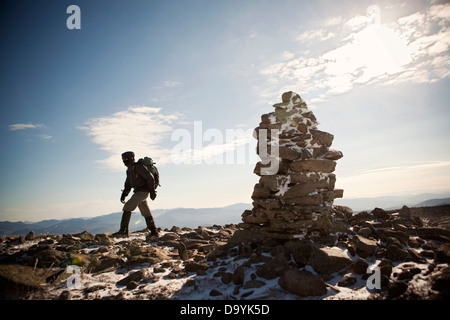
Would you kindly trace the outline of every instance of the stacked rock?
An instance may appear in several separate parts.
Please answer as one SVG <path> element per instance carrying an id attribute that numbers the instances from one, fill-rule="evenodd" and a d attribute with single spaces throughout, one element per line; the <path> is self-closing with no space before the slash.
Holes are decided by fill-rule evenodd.
<path id="1" fill-rule="evenodd" d="M 333 227 L 332 205 L 335 198 L 343 197 L 343 190 L 334 188 L 336 180 L 335 173 L 336 161 L 342 157 L 342 152 L 330 149 L 334 136 L 328 133 L 317 129 L 318 123 L 313 113 L 308 109 L 306 104 L 299 95 L 293 92 L 287 92 L 282 95 L 282 103 L 274 105 L 275 111 L 261 116 L 261 122 L 254 132 L 258 143 L 257 152 L 261 159 L 256 165 L 254 173 L 260 176 L 260 180 L 254 187 L 252 196 L 254 209 L 245 211 L 242 215 L 242 222 L 240 226 L 246 231 L 264 233 L 266 237 L 280 239 L 308 239 L 329 234 Z"/>

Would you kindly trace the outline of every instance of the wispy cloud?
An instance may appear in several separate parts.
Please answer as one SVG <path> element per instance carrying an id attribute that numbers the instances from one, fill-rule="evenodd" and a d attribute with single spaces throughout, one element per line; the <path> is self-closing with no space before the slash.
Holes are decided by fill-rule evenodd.
<path id="1" fill-rule="evenodd" d="M 207 129 L 202 135 L 202 141 L 194 141 L 194 143 L 183 143 L 179 146 L 174 147 L 172 154 L 172 161 L 175 163 L 191 165 L 200 164 L 244 164 L 255 163 L 258 161 L 254 151 L 256 144 L 253 135 L 253 129 L 249 129 L 245 130 L 241 128 L 229 129 L 224 135 L 219 129 Z M 190 134 L 183 134 L 180 132 L 185 138 L 190 136 Z M 194 132 L 199 131 L 194 128 Z M 196 146 L 198 144 L 201 146 Z"/>
<path id="2" fill-rule="evenodd" d="M 165 80 L 163 83 L 153 87 L 153 89 L 159 89 L 172 88 L 177 87 L 182 85 L 182 82 L 171 80 Z"/>
<path id="3" fill-rule="evenodd" d="M 319 28 L 321 29 L 315 29 L 306 31 L 296 37 L 297 40 L 303 42 L 308 40 L 321 41 L 325 41 L 334 37 L 336 37 L 334 33 L 323 28 Z"/>
<path id="4" fill-rule="evenodd" d="M 42 134 L 44 135 L 39 135 L 40 138 L 45 140 L 49 140 L 53 138 L 53 136 L 49 135 Z"/>
<path id="5" fill-rule="evenodd" d="M 173 129 L 173 125 L 179 120 L 181 115 L 177 113 L 165 114 L 161 111 L 161 108 L 154 108 L 146 106 L 132 106 L 123 111 L 117 112 L 109 116 L 92 119 L 86 122 L 84 127 L 78 127 L 78 129 L 85 130 L 95 144 L 98 144 L 102 150 L 106 151 L 109 155 L 107 158 L 97 161 L 107 168 L 114 170 L 124 170 L 120 158 L 120 153 L 130 150 L 134 151 L 138 157 L 149 156 L 153 158 L 160 165 L 167 163 L 170 159 L 170 150 L 161 146 L 163 139 L 167 137 Z"/>
<path id="6" fill-rule="evenodd" d="M 32 137 L 36 137 L 41 139 L 45 141 L 49 141 L 53 139 L 53 136 L 46 134 L 38 134 L 35 132 L 42 132 L 40 131 L 36 131 L 30 132 L 27 130 L 34 129 L 41 129 L 46 128 L 46 126 L 42 124 L 24 123 L 16 123 L 18 124 L 13 124 L 8 126 L 9 130 L 12 131 L 21 131 L 23 135 L 24 133 L 28 138 Z M 33 141 L 28 139 L 27 141 Z"/>
<path id="7" fill-rule="evenodd" d="M 203 129 L 201 121 L 194 121 L 194 127 L 190 130 L 186 128 L 187 121 L 180 113 L 164 114 L 161 109 L 144 106 L 131 106 L 125 110 L 103 117 L 89 120 L 77 129 L 85 131 L 95 144 L 108 153 L 107 158 L 96 161 L 104 167 L 116 171 L 123 171 L 123 165 L 120 158 L 121 153 L 129 150 L 134 151 L 137 157 L 151 156 L 160 167 L 167 164 L 186 164 L 190 165 L 205 164 L 244 164 L 257 162 L 252 158 L 253 154 L 249 149 L 253 150 L 253 129 L 246 129 L 240 128 L 228 129 L 223 132 L 218 129 L 211 128 Z"/>
<path id="8" fill-rule="evenodd" d="M 46 127 L 42 124 L 38 124 L 28 123 L 27 124 L 21 123 L 17 123 L 19 124 L 15 124 L 9 125 L 9 130 L 12 131 L 22 130 L 31 129 L 41 128 Z"/>
<path id="9" fill-rule="evenodd" d="M 183 83 L 176 81 L 164 81 L 164 87 L 174 87 L 179 86 Z"/>
<path id="10" fill-rule="evenodd" d="M 414 164 L 405 164 L 394 166 L 388 167 L 384 167 L 372 169 L 365 169 L 360 172 L 361 175 L 376 174 L 382 172 L 388 172 L 416 170 L 424 170 L 442 168 L 450 168 L 450 161 L 432 161 L 428 162 Z"/>
<path id="11" fill-rule="evenodd" d="M 400 163 L 392 166 L 367 169 L 362 170 L 353 174 L 341 176 L 338 180 L 338 185 L 345 190 L 347 197 L 359 197 L 370 196 L 374 194 L 385 195 L 392 195 L 404 192 L 418 193 L 427 192 L 449 192 L 450 188 L 450 161 L 446 160 L 436 161 L 410 163 Z"/>
<path id="12" fill-rule="evenodd" d="M 287 88 L 301 88 L 303 94 L 309 94 L 313 97 L 321 95 L 322 100 L 326 97 L 347 92 L 357 87 L 368 85 L 392 85 L 408 82 L 412 83 L 435 82 L 450 75 L 450 3 L 431 6 L 424 12 L 418 12 L 402 17 L 391 23 L 371 23 L 369 15 L 359 15 L 345 19 L 341 17 L 332 17 L 324 21 L 323 27 L 302 32 L 296 39 L 307 44 L 322 43 L 323 53 L 316 54 L 310 51 L 293 55 L 282 54 L 282 60 L 269 66 L 262 68 L 261 73 L 267 77 L 265 92 L 273 91 L 274 83 L 278 86 L 278 91 L 283 91 Z M 341 39 L 340 44 L 336 46 L 337 39 Z"/>

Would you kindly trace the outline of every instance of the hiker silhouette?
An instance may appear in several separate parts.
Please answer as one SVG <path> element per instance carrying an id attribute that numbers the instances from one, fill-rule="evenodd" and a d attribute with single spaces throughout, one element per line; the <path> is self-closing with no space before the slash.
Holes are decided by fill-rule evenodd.
<path id="1" fill-rule="evenodd" d="M 148 195 L 153 201 L 156 197 L 155 184 L 155 179 L 146 166 L 138 162 L 135 162 L 135 154 L 131 150 L 126 152 L 122 153 L 122 161 L 127 168 L 124 186 L 120 200 L 124 204 L 122 217 L 120 225 L 120 230 L 113 235 L 116 236 L 129 236 L 129 222 L 133 211 L 138 208 L 142 215 L 145 219 L 147 227 L 150 232 L 150 236 L 154 236 L 158 237 L 158 232 L 147 201 Z M 133 194 L 129 200 L 125 202 L 126 198 L 132 189 L 134 189 Z"/>

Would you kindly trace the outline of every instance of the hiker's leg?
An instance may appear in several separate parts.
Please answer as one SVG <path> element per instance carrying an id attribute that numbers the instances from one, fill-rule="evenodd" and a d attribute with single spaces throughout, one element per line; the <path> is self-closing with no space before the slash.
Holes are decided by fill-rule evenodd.
<path id="1" fill-rule="evenodd" d="M 148 193 L 143 192 L 139 192 L 135 192 L 129 200 L 125 203 L 123 207 L 123 212 L 128 211 L 132 212 L 138 207 L 139 203 L 145 200 L 145 195 L 146 193 L 148 197 Z M 143 193 L 145 194 L 143 195 L 142 193 Z"/>
<path id="2" fill-rule="evenodd" d="M 143 200 L 138 206 L 140 211 L 142 215 L 145 219 L 147 226 L 147 227 L 151 233 L 151 235 L 153 235 L 158 236 L 158 232 L 153 218 L 151 212 L 151 211 L 148 205 L 147 200 Z"/>
<path id="3" fill-rule="evenodd" d="M 131 216 L 131 211 L 124 211 L 122 215 L 120 226 L 120 230 L 114 234 L 112 235 L 115 236 L 129 236 L 129 231 L 128 229 L 129 223 Z"/>
<path id="4" fill-rule="evenodd" d="M 115 236 L 129 236 L 129 224 L 132 212 L 133 211 L 135 210 L 142 198 L 140 195 L 136 196 L 136 192 L 125 204 L 123 207 L 123 213 L 120 225 L 120 230 L 114 234 L 112 235 Z"/>

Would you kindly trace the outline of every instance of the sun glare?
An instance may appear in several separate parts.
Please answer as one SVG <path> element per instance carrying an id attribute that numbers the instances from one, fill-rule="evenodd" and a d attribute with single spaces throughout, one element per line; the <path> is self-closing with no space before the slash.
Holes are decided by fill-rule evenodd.
<path id="1" fill-rule="evenodd" d="M 408 45 L 407 41 L 392 29 L 383 25 L 371 25 L 352 35 L 352 40 L 346 44 L 325 54 L 324 57 L 328 62 L 325 72 L 331 76 L 340 77 L 342 81 L 344 76 L 351 76 L 356 83 L 366 83 L 372 79 L 381 77 L 384 75 L 391 75 L 403 71 L 405 66 L 412 61 L 413 49 Z"/>
<path id="2" fill-rule="evenodd" d="M 387 27 L 379 25 L 372 25 L 361 32 L 359 42 L 362 57 L 365 68 L 363 76 L 364 77 L 372 78 L 384 74 L 394 74 L 402 71 L 402 67 L 411 62 L 411 48 L 409 48 L 405 40 L 403 39 L 391 29 Z"/>

